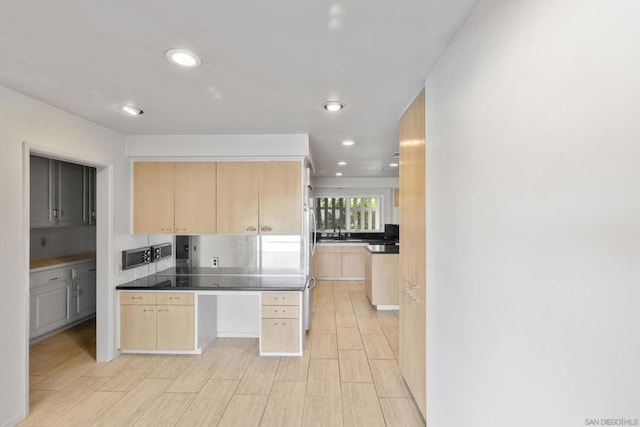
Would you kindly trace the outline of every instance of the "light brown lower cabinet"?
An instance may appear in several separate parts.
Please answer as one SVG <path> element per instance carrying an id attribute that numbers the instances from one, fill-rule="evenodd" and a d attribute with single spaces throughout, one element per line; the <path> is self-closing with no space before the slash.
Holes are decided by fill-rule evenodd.
<path id="1" fill-rule="evenodd" d="M 262 293 L 262 307 L 260 341 L 260 350 L 261 354 L 270 353 L 297 353 L 301 352 L 300 343 L 300 299 L 298 294 L 288 294 Z"/>
<path id="2" fill-rule="evenodd" d="M 335 278 L 363 280 L 365 273 L 365 245 L 351 245 L 327 244 L 316 246 L 316 251 L 314 257 L 314 273 L 315 277 L 320 279 Z"/>
<path id="3" fill-rule="evenodd" d="M 404 378 L 422 415 L 426 418 L 426 307 L 425 300 L 412 291 L 405 287 L 401 290 L 400 303 L 400 366 Z"/>
<path id="4" fill-rule="evenodd" d="M 186 293 L 121 292 L 120 297 L 120 349 L 125 350 L 156 350 L 189 351 L 194 349 L 194 295 Z"/>

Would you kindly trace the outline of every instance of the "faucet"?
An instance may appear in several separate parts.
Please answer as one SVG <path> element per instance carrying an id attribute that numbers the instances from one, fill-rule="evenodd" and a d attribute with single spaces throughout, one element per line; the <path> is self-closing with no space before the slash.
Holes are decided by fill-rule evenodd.
<path id="1" fill-rule="evenodd" d="M 334 227 L 333 232 L 335 233 L 337 226 L 338 232 L 338 240 L 341 240 L 341 228 L 340 224 L 336 223 L 334 223 Z"/>

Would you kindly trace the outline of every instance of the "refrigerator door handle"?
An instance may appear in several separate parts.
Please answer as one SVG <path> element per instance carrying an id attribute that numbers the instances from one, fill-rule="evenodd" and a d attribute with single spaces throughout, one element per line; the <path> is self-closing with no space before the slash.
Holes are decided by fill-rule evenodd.
<path id="1" fill-rule="evenodd" d="M 310 209 L 311 215 L 312 229 L 313 231 L 312 236 L 311 255 L 313 256 L 315 253 L 316 244 L 317 236 L 317 229 L 315 213 L 313 209 Z"/>

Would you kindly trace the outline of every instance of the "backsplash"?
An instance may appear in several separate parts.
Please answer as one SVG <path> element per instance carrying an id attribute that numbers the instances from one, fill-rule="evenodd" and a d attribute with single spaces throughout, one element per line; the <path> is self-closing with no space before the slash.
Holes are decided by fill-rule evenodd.
<path id="1" fill-rule="evenodd" d="M 54 257 L 96 251 L 96 226 L 79 226 L 77 227 L 39 228 L 32 228 L 30 231 L 30 260 L 32 261 Z"/>
<path id="2" fill-rule="evenodd" d="M 219 267 L 268 268 L 294 269 L 302 271 L 304 260 L 302 254 L 302 238 L 298 236 L 261 236 L 213 235 L 205 236 L 191 236 L 191 261 L 193 267 L 211 267 L 211 257 L 218 257 Z"/>

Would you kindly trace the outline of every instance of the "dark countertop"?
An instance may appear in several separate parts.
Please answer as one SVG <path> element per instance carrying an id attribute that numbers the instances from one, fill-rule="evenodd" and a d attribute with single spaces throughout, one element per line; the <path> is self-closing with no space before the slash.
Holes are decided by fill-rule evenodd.
<path id="1" fill-rule="evenodd" d="M 399 254 L 399 246 L 395 245 L 396 244 L 392 245 L 386 244 L 384 245 L 370 245 L 366 246 L 366 250 L 370 253 L 375 254 Z"/>
<path id="2" fill-rule="evenodd" d="M 242 269 L 228 269 L 196 268 L 181 267 L 168 269 L 155 274 L 116 286 L 116 290 L 156 290 L 197 291 L 210 290 L 233 291 L 279 291 L 300 292 L 304 291 L 306 284 L 306 277 L 301 275 L 271 275 L 257 276 L 254 271 L 248 275 L 233 274 L 229 271 Z M 214 270 L 215 274 L 208 271 Z"/>
<path id="3" fill-rule="evenodd" d="M 304 273 L 297 269 L 282 269 L 266 268 L 260 269 L 256 268 L 228 267 L 213 268 L 209 267 L 191 267 L 184 266 L 180 267 L 172 267 L 161 271 L 155 274 L 161 276 L 232 276 L 255 277 L 305 277 Z"/>

